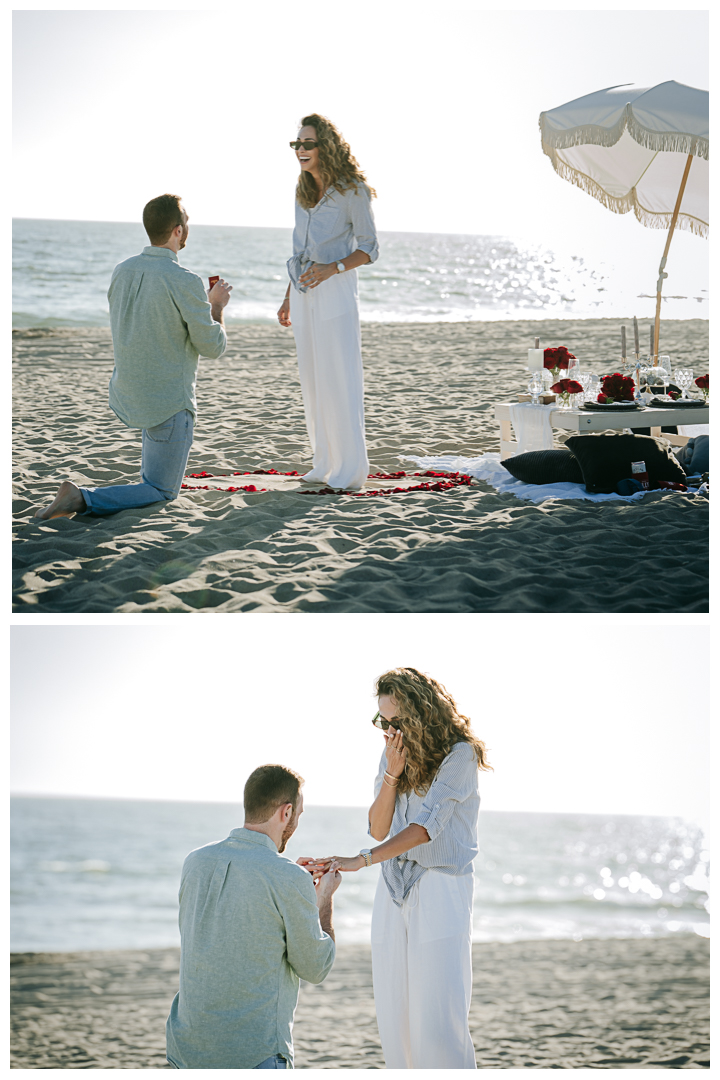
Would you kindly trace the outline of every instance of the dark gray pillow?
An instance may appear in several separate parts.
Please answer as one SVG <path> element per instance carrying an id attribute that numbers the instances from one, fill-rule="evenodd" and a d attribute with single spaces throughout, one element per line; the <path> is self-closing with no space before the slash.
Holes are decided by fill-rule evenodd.
<path id="1" fill-rule="evenodd" d="M 574 436 L 567 439 L 567 444 L 577 459 L 581 467 L 586 490 L 595 493 L 610 493 L 615 491 L 617 483 L 632 476 L 631 463 L 644 460 L 649 475 L 650 487 L 656 481 L 663 480 L 683 483 L 685 473 L 674 456 L 667 450 L 664 444 L 652 437 L 628 434 L 599 433 Z"/>
<path id="2" fill-rule="evenodd" d="M 514 478 L 526 483 L 540 485 L 559 483 L 583 483 L 583 475 L 580 465 L 572 452 L 565 448 L 529 452 L 514 456 L 500 462 Z"/>

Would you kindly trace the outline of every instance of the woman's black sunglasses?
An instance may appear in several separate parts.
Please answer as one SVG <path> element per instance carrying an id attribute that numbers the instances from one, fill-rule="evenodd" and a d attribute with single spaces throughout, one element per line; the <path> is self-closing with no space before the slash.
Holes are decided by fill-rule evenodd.
<path id="1" fill-rule="evenodd" d="M 289 146 L 296 151 L 302 148 L 307 151 L 313 150 L 318 144 L 316 140 L 298 140 L 289 142 Z"/>
<path id="2" fill-rule="evenodd" d="M 401 725 L 397 718 L 394 718 L 390 721 L 380 716 L 379 710 L 375 715 L 372 720 L 373 725 L 385 731 L 391 726 L 397 730 L 401 730 Z"/>

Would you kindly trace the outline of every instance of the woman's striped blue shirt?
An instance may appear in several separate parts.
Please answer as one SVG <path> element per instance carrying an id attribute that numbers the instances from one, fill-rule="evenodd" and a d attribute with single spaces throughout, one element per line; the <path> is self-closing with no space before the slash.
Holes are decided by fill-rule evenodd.
<path id="1" fill-rule="evenodd" d="M 477 830 L 480 801 L 478 786 L 478 764 L 474 749 L 470 744 L 462 741 L 455 744 L 440 766 L 427 793 L 421 796 L 412 791 L 397 795 L 388 839 L 414 823 L 423 826 L 430 836 L 430 841 L 382 863 L 382 873 L 393 902 L 399 906 L 417 880 L 429 869 L 453 876 L 463 876 L 473 873 L 472 863 L 478 851 Z M 387 764 L 384 750 L 375 782 L 375 799 L 379 794 Z"/>

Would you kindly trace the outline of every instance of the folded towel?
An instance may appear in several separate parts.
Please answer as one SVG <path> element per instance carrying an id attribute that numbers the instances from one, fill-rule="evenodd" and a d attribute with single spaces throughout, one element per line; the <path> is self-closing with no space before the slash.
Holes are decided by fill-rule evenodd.
<path id="1" fill-rule="evenodd" d="M 553 433 L 550 421 L 550 414 L 557 409 L 556 405 L 542 406 L 522 403 L 510 406 L 511 419 L 518 444 L 517 454 L 522 454 L 530 451 L 552 449 L 553 445 Z"/>

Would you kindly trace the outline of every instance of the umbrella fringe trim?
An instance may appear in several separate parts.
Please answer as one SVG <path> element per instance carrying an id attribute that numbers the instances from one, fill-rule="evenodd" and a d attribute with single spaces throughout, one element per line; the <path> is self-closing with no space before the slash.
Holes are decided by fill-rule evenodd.
<path id="1" fill-rule="evenodd" d="M 558 175 L 593 197 L 609 210 L 618 214 L 634 213 L 638 221 L 645 227 L 661 229 L 669 229 L 673 213 L 654 213 L 646 209 L 638 201 L 635 187 L 625 196 L 612 196 L 607 192 L 591 177 L 575 169 L 566 162 L 553 150 L 542 146 Z M 675 227 L 703 238 L 709 238 L 709 224 L 695 217 L 685 214 L 681 210 Z"/>
<path id="2" fill-rule="evenodd" d="M 574 146 L 589 144 L 610 147 L 614 146 L 620 139 L 627 125 L 627 118 L 624 113 L 613 127 L 608 128 L 598 125 L 586 125 L 577 127 L 564 131 L 558 131 L 544 127 L 543 120 L 544 114 L 541 114 L 539 123 L 541 134 L 543 151 L 550 157 L 554 150 L 569 148 Z"/>
<path id="3" fill-rule="evenodd" d="M 627 130 L 636 143 L 654 151 L 674 152 L 693 155 L 709 161 L 709 140 L 701 136 L 684 133 L 666 132 L 656 132 L 645 128 L 636 120 L 631 112 L 627 119 Z"/>
<path id="4" fill-rule="evenodd" d="M 589 125 L 579 126 L 566 131 L 556 131 L 549 127 L 544 127 L 543 118 L 545 114 L 541 114 L 539 122 L 543 151 L 551 157 L 553 151 L 588 144 L 611 147 L 617 143 L 626 129 L 636 143 L 651 150 L 683 153 L 709 160 L 709 140 L 703 136 L 671 132 L 658 132 L 647 129 L 638 122 L 628 106 L 619 119 L 612 127 L 608 128 L 598 125 Z"/>

